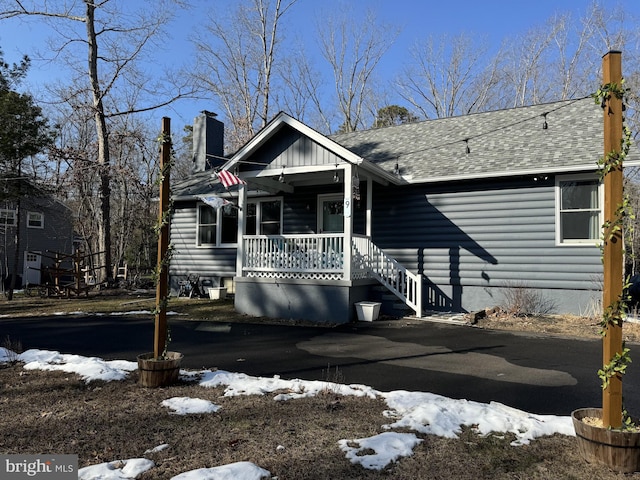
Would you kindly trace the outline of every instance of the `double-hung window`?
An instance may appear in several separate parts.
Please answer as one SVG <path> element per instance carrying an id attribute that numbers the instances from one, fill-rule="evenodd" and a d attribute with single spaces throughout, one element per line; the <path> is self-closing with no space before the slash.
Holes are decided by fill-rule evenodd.
<path id="1" fill-rule="evenodd" d="M 247 206 L 246 225 L 246 235 L 278 235 L 282 234 L 282 199 L 258 199 L 249 201 Z"/>
<path id="2" fill-rule="evenodd" d="M 44 215 L 39 212 L 27 212 L 27 228 L 42 229 L 44 228 Z"/>
<path id="3" fill-rule="evenodd" d="M 557 177 L 556 184 L 556 242 L 561 245 L 570 245 L 583 244 L 592 245 L 598 243 L 600 239 L 602 221 L 602 201 L 603 193 L 602 184 L 592 176 Z"/>
<path id="4" fill-rule="evenodd" d="M 11 209 L 0 209 L 0 225 L 9 226 L 15 226 L 17 222 L 16 211 Z"/>
<path id="5" fill-rule="evenodd" d="M 238 221 L 238 210 L 236 206 L 228 205 L 215 209 L 205 204 L 199 204 L 197 212 L 197 227 L 196 236 L 197 246 L 202 247 L 231 246 L 237 244 Z M 248 201 L 245 207 L 246 215 L 246 235 L 282 235 L 282 199 L 253 199 Z"/>
<path id="6" fill-rule="evenodd" d="M 197 241 L 197 245 L 205 247 L 233 245 L 237 243 L 237 231 L 238 211 L 236 207 L 232 205 L 226 205 L 217 209 L 205 204 L 199 204 L 197 215 L 197 231 L 196 235 Z"/>

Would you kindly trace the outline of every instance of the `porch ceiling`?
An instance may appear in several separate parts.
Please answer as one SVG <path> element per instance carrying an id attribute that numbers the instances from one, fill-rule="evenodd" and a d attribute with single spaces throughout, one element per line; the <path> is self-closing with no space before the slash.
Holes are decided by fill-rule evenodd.
<path id="1" fill-rule="evenodd" d="M 269 168 L 259 171 L 246 172 L 242 178 L 252 185 L 273 193 L 282 192 L 292 193 L 297 186 L 307 186 L 324 185 L 344 182 L 348 164 L 342 163 L 337 166 L 333 165 L 320 165 L 300 167 Z M 385 178 L 367 171 L 363 171 L 364 169 L 358 167 L 358 175 L 361 181 L 371 178 L 373 182 L 383 185 L 388 185 L 389 181 Z M 337 172 L 339 181 L 335 182 L 334 178 Z"/>

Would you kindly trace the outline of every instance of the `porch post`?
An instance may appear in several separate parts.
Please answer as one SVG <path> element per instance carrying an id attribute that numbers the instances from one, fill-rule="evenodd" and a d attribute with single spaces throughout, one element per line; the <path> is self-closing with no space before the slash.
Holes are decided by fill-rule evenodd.
<path id="1" fill-rule="evenodd" d="M 238 190 L 238 217 L 237 246 L 236 269 L 236 277 L 242 277 L 243 275 L 244 242 L 244 234 L 246 231 L 246 190 L 247 186 L 241 183 Z"/>
<path id="2" fill-rule="evenodd" d="M 353 167 L 351 163 L 347 162 L 344 172 L 344 231 L 343 264 L 343 280 L 351 280 L 352 239 L 353 227 L 353 182 L 352 178 L 353 172 Z"/>
<path id="3" fill-rule="evenodd" d="M 372 190 L 373 182 L 371 177 L 367 177 L 367 187 L 366 210 L 366 229 L 365 233 L 367 237 L 371 238 L 372 234 Z"/>

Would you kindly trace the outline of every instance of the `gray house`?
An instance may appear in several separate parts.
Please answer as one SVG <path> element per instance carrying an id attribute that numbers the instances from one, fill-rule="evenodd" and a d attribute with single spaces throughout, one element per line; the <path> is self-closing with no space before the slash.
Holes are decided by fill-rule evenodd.
<path id="1" fill-rule="evenodd" d="M 602 222 L 603 192 L 596 170 L 598 158 L 603 154 L 603 110 L 590 98 L 586 98 L 329 136 L 323 135 L 282 112 L 228 160 L 222 159 L 220 146 L 210 158 L 218 159 L 210 170 L 201 155 L 199 173 L 174 188 L 174 214 L 171 226 L 171 241 L 175 248 L 170 270 L 173 288 L 189 274 L 195 274 L 215 285 L 225 285 L 235 291 L 235 309 L 248 315 L 311 320 L 321 322 L 347 322 L 354 318 L 356 301 L 379 300 L 388 313 L 421 315 L 426 311 L 473 311 L 500 304 L 511 288 L 526 287 L 554 306 L 557 313 L 584 313 L 595 306 L 601 297 L 602 258 L 598 246 Z M 213 173 L 217 167 L 233 173 L 247 183 L 224 188 Z M 212 194 L 232 203 L 214 209 L 202 201 L 203 196 Z M 213 122 L 221 146 L 221 123 L 211 117 L 199 123 Z M 394 310 L 400 302 L 409 312 Z M 627 164 L 639 164 L 634 156 Z"/>
<path id="2" fill-rule="evenodd" d="M 37 284 L 44 283 L 47 279 L 42 277 L 46 266 L 52 266 L 56 252 L 67 253 L 73 252 L 73 244 L 74 238 L 72 216 L 71 212 L 66 206 L 49 196 L 40 194 L 22 197 L 19 211 L 13 201 L 0 202 L 0 269 L 5 280 L 14 269 L 16 228 L 19 224 L 20 231 L 20 248 L 18 254 L 18 280 L 16 287 L 20 287 L 26 284 Z M 20 218 L 18 223 L 18 214 Z"/>

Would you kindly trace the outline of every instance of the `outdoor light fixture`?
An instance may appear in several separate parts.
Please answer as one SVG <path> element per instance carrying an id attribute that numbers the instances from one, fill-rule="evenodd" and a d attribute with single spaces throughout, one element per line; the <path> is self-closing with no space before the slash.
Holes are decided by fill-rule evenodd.
<path id="1" fill-rule="evenodd" d="M 285 179 L 284 171 L 284 167 L 283 166 L 282 171 L 278 179 L 278 180 L 280 183 L 284 183 Z"/>
<path id="2" fill-rule="evenodd" d="M 548 124 L 546 118 L 548 113 L 546 112 L 542 114 L 542 115 L 544 119 L 542 128 L 545 130 L 548 129 Z"/>
<path id="3" fill-rule="evenodd" d="M 470 154 L 471 152 L 468 142 L 469 140 L 468 138 L 464 140 L 466 145 L 466 154 Z"/>
<path id="4" fill-rule="evenodd" d="M 338 173 L 338 165 L 336 162 L 336 169 L 334 173 L 333 180 L 334 183 L 338 183 L 340 180 Z"/>
<path id="5" fill-rule="evenodd" d="M 394 169 L 394 173 L 395 175 L 399 175 L 400 173 L 398 160 L 397 162 L 397 159 L 395 165 Z"/>

